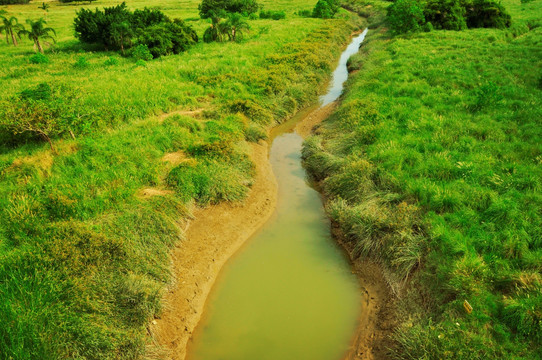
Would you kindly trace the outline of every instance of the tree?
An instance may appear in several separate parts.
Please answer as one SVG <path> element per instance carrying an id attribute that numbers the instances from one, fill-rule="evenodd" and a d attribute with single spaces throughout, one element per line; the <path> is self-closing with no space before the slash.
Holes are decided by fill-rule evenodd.
<path id="1" fill-rule="evenodd" d="M 33 21 L 29 19 L 26 21 L 29 26 L 30 24 L 30 30 L 23 29 L 19 31 L 18 35 L 25 35 L 34 42 L 34 46 L 40 53 L 44 53 L 42 42 L 47 45 L 50 45 L 50 43 L 44 40 L 49 39 L 56 43 L 56 40 L 49 34 L 52 33 L 56 36 L 56 32 L 53 28 L 45 27 L 46 21 L 42 18 L 38 19 L 40 20 Z"/>
<path id="2" fill-rule="evenodd" d="M 113 7 L 107 7 L 102 10 L 98 9 L 94 11 L 83 9 L 78 11 L 74 23 L 77 38 L 84 43 L 99 44 L 106 49 L 120 49 L 124 55 L 127 49 L 144 44 L 154 57 L 182 52 L 198 41 L 197 33 L 188 25 L 180 19 L 171 19 L 158 9 L 150 9 L 146 8 L 132 12 L 128 10 L 125 2 Z"/>
<path id="3" fill-rule="evenodd" d="M 335 0 L 319 0 L 315 6 L 313 10 L 312 17 L 318 18 L 322 18 L 327 19 L 331 18 L 335 15 L 339 8 Z"/>
<path id="4" fill-rule="evenodd" d="M 425 23 L 425 18 L 421 5 L 415 0 L 397 0 L 388 7 L 387 20 L 391 30 L 397 34 L 420 31 Z"/>
<path id="5" fill-rule="evenodd" d="M 38 8 L 43 10 L 44 12 L 45 19 L 47 20 L 47 14 L 49 10 L 50 6 L 50 5 L 45 3 L 44 1 L 41 6 L 38 7 Z"/>
<path id="6" fill-rule="evenodd" d="M 463 5 L 466 10 L 466 20 L 469 28 L 478 28 L 482 27 L 487 28 L 498 28 L 502 29 L 511 26 L 511 17 L 503 5 L 492 0 L 463 0 Z"/>
<path id="7" fill-rule="evenodd" d="M 258 11 L 261 6 L 254 0 L 203 0 L 199 6 L 199 13 L 202 18 L 210 18 L 222 12 L 231 13 L 245 13 L 249 15 Z"/>
<path id="8" fill-rule="evenodd" d="M 207 43 L 217 41 L 221 41 L 221 34 L 219 31 L 219 26 L 221 19 L 220 17 L 215 14 L 211 17 L 211 23 L 210 27 L 206 29 L 203 35 L 203 41 Z"/>
<path id="9" fill-rule="evenodd" d="M 228 31 L 228 36 L 231 41 L 237 41 L 242 39 L 243 31 L 247 31 L 250 29 L 249 25 L 242 16 L 241 14 L 237 13 L 233 13 L 228 16 L 228 19 L 226 23 L 225 30 Z"/>
<path id="10" fill-rule="evenodd" d="M 0 5 L 4 5 L 19 4 L 25 4 L 29 3 L 30 0 L 0 0 Z"/>
<path id="11" fill-rule="evenodd" d="M 25 29 L 24 28 L 23 25 L 18 23 L 18 19 L 13 16 L 9 18 L 2 16 L 0 19 L 1 21 L 0 32 L 5 32 L 6 37 L 6 41 L 9 45 L 10 36 L 12 42 L 14 46 L 18 46 L 17 37 L 20 37 L 19 32 Z"/>
<path id="12" fill-rule="evenodd" d="M 430 0 L 425 4 L 424 14 L 425 20 L 431 23 L 435 29 L 454 30 L 463 30 L 467 28 L 467 25 L 465 17 L 465 8 L 461 5 L 459 0 Z"/>

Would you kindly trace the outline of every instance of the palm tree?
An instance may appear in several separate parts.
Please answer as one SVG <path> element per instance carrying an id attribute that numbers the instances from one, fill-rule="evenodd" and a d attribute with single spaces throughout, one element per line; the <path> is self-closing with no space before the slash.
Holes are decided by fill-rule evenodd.
<path id="1" fill-rule="evenodd" d="M 238 13 L 233 13 L 229 15 L 227 22 L 231 36 L 229 35 L 230 40 L 233 41 L 241 40 L 243 31 L 247 30 L 247 32 L 250 28 L 249 24 L 247 23 L 242 15 Z"/>
<path id="2" fill-rule="evenodd" d="M 45 3 L 44 1 L 41 6 L 38 7 L 38 8 L 43 10 L 44 12 L 45 18 L 47 21 L 47 14 L 49 10 L 50 6 L 50 5 Z"/>
<path id="3" fill-rule="evenodd" d="M 17 33 L 24 29 L 23 25 L 18 23 L 18 19 L 13 16 L 9 18 L 2 16 L 0 19 L 1 21 L 0 32 L 5 32 L 6 36 L 6 41 L 9 45 L 9 38 L 10 36 L 14 46 L 18 46 L 17 37 L 21 36 Z"/>
<path id="4" fill-rule="evenodd" d="M 24 29 L 19 31 L 19 35 L 27 35 L 28 38 L 34 42 L 34 48 L 43 54 L 43 48 L 41 42 L 42 40 L 45 45 L 49 45 L 51 44 L 43 40 L 49 39 L 56 43 L 56 41 L 49 33 L 53 33 L 56 37 L 56 32 L 54 29 L 47 27 L 43 27 L 46 22 L 43 18 L 38 19 L 40 20 L 33 21 L 29 19 L 26 21 L 30 26 L 30 30 L 26 30 Z"/>
<path id="5" fill-rule="evenodd" d="M 221 34 L 219 30 L 219 24 L 221 20 L 220 16 L 215 12 L 214 11 L 210 13 L 211 24 L 210 27 L 205 30 L 203 37 L 204 42 L 208 42 L 207 43 L 215 41 L 221 41 Z"/>

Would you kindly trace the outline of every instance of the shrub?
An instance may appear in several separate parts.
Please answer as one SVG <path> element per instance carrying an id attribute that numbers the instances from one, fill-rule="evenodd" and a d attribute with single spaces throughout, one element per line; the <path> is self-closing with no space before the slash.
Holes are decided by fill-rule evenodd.
<path id="1" fill-rule="evenodd" d="M 216 161 L 205 161 L 194 166 L 187 164 L 182 164 L 171 170 L 167 177 L 168 186 L 172 186 L 183 200 L 187 201 L 194 199 L 201 204 L 217 203 L 221 201 L 234 201 L 242 199 L 246 196 L 248 189 L 244 184 L 247 180 L 244 174 L 238 170 Z"/>
<path id="2" fill-rule="evenodd" d="M 149 61 L 153 59 L 153 56 L 146 45 L 141 45 L 141 44 L 137 46 L 131 51 L 131 56 L 137 61 Z"/>
<path id="3" fill-rule="evenodd" d="M 144 32 L 137 38 L 136 43 L 141 44 L 137 46 L 146 45 L 154 58 L 171 54 L 177 54 L 187 50 L 192 44 L 196 43 L 198 39 L 196 34 L 190 27 L 186 26 L 182 20 L 177 19 L 173 22 L 169 23 L 162 23 L 155 25 L 146 28 Z"/>
<path id="4" fill-rule="evenodd" d="M 299 10 L 296 14 L 301 17 L 310 17 L 312 16 L 312 12 L 309 10 Z"/>
<path id="5" fill-rule="evenodd" d="M 493 107 L 499 102 L 503 99 L 500 89 L 496 84 L 492 82 L 488 82 L 487 84 L 482 85 L 475 90 L 475 102 L 471 106 L 471 110 L 475 112 L 487 107 Z"/>
<path id="6" fill-rule="evenodd" d="M 49 100 L 52 95 L 52 90 L 50 86 L 46 83 L 42 83 L 33 88 L 29 88 L 22 91 L 19 95 L 20 98 L 24 100 L 32 100 L 36 101 L 41 100 Z"/>
<path id="7" fill-rule="evenodd" d="M 243 13 L 247 15 L 257 12 L 260 6 L 255 0 L 203 0 L 198 7 L 200 16 L 203 18 L 209 18 L 225 12 L 228 13 Z"/>
<path id="8" fill-rule="evenodd" d="M 31 1 L 29 0 L 0 0 L 0 5 L 4 5 L 21 4 L 27 4 Z"/>
<path id="9" fill-rule="evenodd" d="M 283 19 L 287 16 L 286 15 L 284 11 L 273 11 L 267 10 L 269 11 L 264 11 L 262 10 L 259 15 L 260 19 L 269 19 L 278 20 Z"/>
<path id="10" fill-rule="evenodd" d="M 119 64 L 119 59 L 116 57 L 110 56 L 104 63 L 105 66 L 114 66 Z"/>
<path id="11" fill-rule="evenodd" d="M 466 21 L 469 28 L 497 28 L 502 29 L 511 26 L 511 17 L 502 4 L 496 2 L 491 0 L 467 0 L 464 5 L 466 12 Z"/>
<path id="12" fill-rule="evenodd" d="M 116 6 L 93 11 L 86 9 L 81 9 L 77 14 L 74 23 L 77 38 L 82 42 L 101 45 L 106 49 L 120 49 L 124 54 L 124 49 L 141 44 L 146 45 L 154 57 L 170 54 L 176 54 L 186 50 L 198 40 L 196 32 L 189 26 L 179 19 L 172 20 L 159 10 L 146 8 L 142 10 L 136 10 L 132 13 L 127 9 L 126 3 Z"/>
<path id="13" fill-rule="evenodd" d="M 398 34 L 421 31 L 425 21 L 425 19 L 423 11 L 419 4 L 416 0 L 398 0 L 388 7 L 387 21 L 388 21 L 390 28 L 394 33 Z"/>
<path id="14" fill-rule="evenodd" d="M 29 62 L 33 64 L 45 64 L 49 63 L 49 58 L 45 55 L 39 52 L 37 52 L 37 53 L 29 57 Z"/>
<path id="15" fill-rule="evenodd" d="M 338 4 L 337 4 L 336 0 L 318 0 L 314 8 L 312 13 L 312 17 L 316 18 L 320 18 L 327 19 L 331 18 L 335 15 L 339 8 Z"/>
<path id="16" fill-rule="evenodd" d="M 86 68 L 90 66 L 90 64 L 87 57 L 83 55 L 82 55 L 78 57 L 76 63 L 75 61 L 74 67 L 79 68 Z"/>
<path id="17" fill-rule="evenodd" d="M 137 60 L 135 64 L 136 64 L 136 66 L 142 67 L 146 67 L 147 65 L 145 60 L 140 59 L 138 60 Z"/>
<path id="18" fill-rule="evenodd" d="M 426 21 L 430 22 L 435 29 L 454 30 L 462 30 L 467 28 L 467 25 L 465 17 L 465 8 L 460 4 L 459 0 L 429 0 L 427 3 L 423 12 Z"/>

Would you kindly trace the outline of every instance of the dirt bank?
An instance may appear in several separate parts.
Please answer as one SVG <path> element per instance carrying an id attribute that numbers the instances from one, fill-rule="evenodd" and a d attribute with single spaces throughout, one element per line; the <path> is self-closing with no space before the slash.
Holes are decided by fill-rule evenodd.
<path id="1" fill-rule="evenodd" d="M 252 160 L 256 166 L 255 180 L 248 197 L 243 203 L 236 204 L 224 203 L 195 211 L 195 219 L 188 226 L 185 237 L 174 250 L 172 255 L 174 282 L 168 290 L 163 301 L 164 309 L 160 319 L 153 321 L 150 330 L 157 345 L 161 345 L 167 352 L 166 359 L 183 360 L 186 355 L 186 345 L 203 312 L 205 302 L 215 280 L 225 262 L 238 250 L 249 237 L 269 219 L 275 208 L 277 197 L 277 184 L 268 159 L 268 143 L 252 145 Z"/>
<path id="2" fill-rule="evenodd" d="M 390 337 L 395 325 L 394 302 L 379 265 L 369 260 L 351 258 L 353 271 L 358 277 L 363 293 L 359 323 L 350 348 L 343 360 L 385 360 L 390 358 L 389 348 L 393 346 L 393 342 Z M 304 138 L 310 136 L 319 124 L 330 116 L 337 106 L 337 101 L 308 113 L 295 127 L 295 131 Z M 332 234 L 334 238 L 346 251 L 350 256 L 353 252 L 352 244 L 344 241 L 344 237 L 337 224 L 332 224 Z M 320 191 L 318 183 L 315 187 Z"/>
<path id="3" fill-rule="evenodd" d="M 359 323 L 350 348 L 343 360 L 383 360 L 390 359 L 390 349 L 394 344 L 391 336 L 396 325 L 395 316 L 394 299 L 390 292 L 379 265 L 369 260 L 352 259 L 353 271 L 358 277 L 363 293 Z M 344 241 L 344 236 L 340 231 L 338 225 L 334 224 L 332 228 L 332 233 L 335 239 L 346 249 L 349 254 L 352 254 L 352 245 Z"/>

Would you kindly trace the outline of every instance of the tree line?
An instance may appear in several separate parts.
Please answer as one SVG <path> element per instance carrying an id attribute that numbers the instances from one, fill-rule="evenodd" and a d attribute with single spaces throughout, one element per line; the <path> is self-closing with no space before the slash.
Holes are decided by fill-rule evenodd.
<path id="1" fill-rule="evenodd" d="M 396 0 L 393 4 L 389 6 L 387 18 L 391 30 L 397 34 L 422 31 L 429 31 L 433 29 L 444 30 L 463 30 L 469 28 L 503 28 L 510 27 L 511 23 L 511 17 L 502 4 L 492 0 L 430 0 L 426 1 L 414 0 Z"/>

